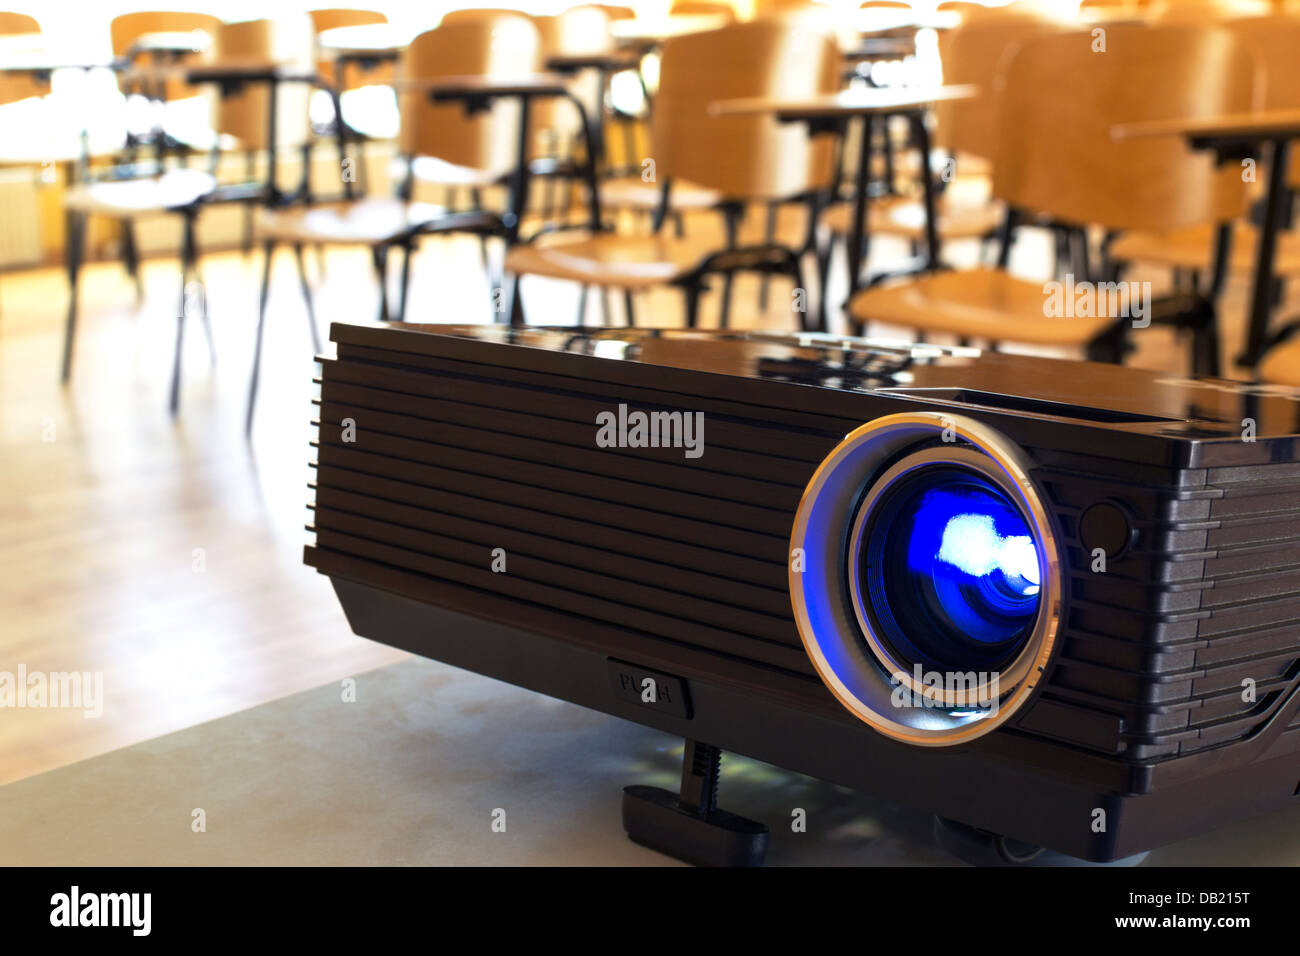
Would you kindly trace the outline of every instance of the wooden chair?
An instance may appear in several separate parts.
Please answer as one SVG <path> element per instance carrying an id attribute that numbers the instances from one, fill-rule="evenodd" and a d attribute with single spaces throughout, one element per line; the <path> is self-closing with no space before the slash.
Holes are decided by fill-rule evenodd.
<path id="1" fill-rule="evenodd" d="M 209 59 L 212 51 L 197 51 L 185 54 L 174 52 L 164 54 L 149 49 L 135 50 L 136 41 L 151 34 L 178 34 L 201 33 L 213 38 L 222 20 L 211 14 L 177 11 L 142 11 L 119 15 L 110 22 L 110 37 L 114 58 L 129 60 L 135 66 L 194 65 Z M 136 90 L 128 83 L 123 83 L 123 93 L 141 92 L 158 101 L 173 101 L 200 95 L 202 91 L 178 77 L 167 78 L 145 90 Z"/>
<path id="2" fill-rule="evenodd" d="M 937 104 L 935 115 L 935 145 L 947 156 L 941 160 L 966 181 L 951 189 L 942 165 L 935 179 L 943 191 L 936 206 L 936 230 L 941 241 L 983 239 L 994 233 L 1004 217 L 1004 209 L 982 196 L 983 189 L 962 190 L 972 177 L 987 178 L 998 147 L 998 95 L 994 84 L 1007 58 L 1020 44 L 1036 36 L 1062 29 L 1057 21 L 1040 12 L 985 10 L 981 15 L 968 19 L 951 32 L 943 65 L 945 84 L 971 84 L 982 89 L 977 99 Z M 884 236 L 908 241 L 914 248 L 925 241 L 924 203 L 912 195 L 881 195 L 868 204 L 865 237 Z M 854 205 L 851 201 L 830 205 L 822 219 L 831 236 L 820 260 L 823 288 L 836 244 L 851 231 Z M 863 262 L 849 264 L 860 272 L 866 263 L 869 243 L 862 243 Z M 918 158 L 914 173 L 922 175 L 923 159 Z"/>
<path id="3" fill-rule="evenodd" d="M 1121 360 L 1127 319 L 1084 315 L 1050 316 L 1043 284 L 1015 278 L 1005 271 L 1016 215 L 1031 212 L 1078 225 L 1098 224 L 1108 229 L 1167 228 L 1228 221 L 1241 215 L 1247 195 L 1237 170 L 1217 168 L 1210 156 L 1193 152 L 1174 138 L 1113 143 L 1110 128 L 1128 121 L 1249 111 L 1255 103 L 1254 69 L 1250 57 L 1227 31 L 1185 27 L 1153 28 L 1138 25 L 1109 27 L 1106 55 L 1092 53 L 1090 32 L 1050 34 L 1029 40 L 1012 58 L 1005 72 L 992 192 L 1009 206 L 998 267 L 962 272 L 941 271 L 913 280 L 866 290 L 850 301 L 850 314 L 859 323 L 876 321 L 996 343 L 1009 341 L 1086 349 L 1091 358 Z M 1200 299 L 1155 303 L 1156 320 L 1190 325 L 1195 335 L 1197 366 L 1212 373 L 1219 352 L 1212 308 Z"/>
<path id="4" fill-rule="evenodd" d="M 735 228 L 745 203 L 819 194 L 830 179 L 830 144 L 810 141 L 802 128 L 781 125 L 773 116 L 710 116 L 709 105 L 718 100 L 751 96 L 793 97 L 832 92 L 838 87 L 839 54 L 829 35 L 776 21 L 752 21 L 709 32 L 676 37 L 664 43 L 660 88 L 653 116 L 652 137 L 657 180 L 662 196 L 654 235 L 628 236 L 604 232 L 597 216 L 591 236 L 515 245 L 507 254 L 506 269 L 515 276 L 539 275 L 624 291 L 630 308 L 630 290 L 666 284 L 680 286 L 686 294 L 686 324 L 697 325 L 699 299 L 707 275 L 724 275 L 724 323 L 731 275 L 742 269 L 788 274 L 802 287 L 798 254 L 774 245 L 735 249 Z M 660 230 L 668 209 L 673 185 L 681 177 L 722 193 L 728 206 L 729 249 L 703 256 L 697 243 L 663 237 Z M 512 322 L 523 323 L 521 298 L 516 291 Z"/>
<path id="5" fill-rule="evenodd" d="M 736 21 L 736 10 L 732 4 L 715 0 L 673 0 L 669 9 L 669 16 L 718 16 L 728 23 Z"/>
<path id="6" fill-rule="evenodd" d="M 251 432 L 260 372 L 260 352 L 268 302 L 271 265 L 277 245 L 286 244 L 294 250 L 314 348 L 321 350 L 303 252 L 304 244 L 369 246 L 379 286 L 381 322 L 390 319 L 387 297 L 387 255 L 391 247 L 403 251 L 400 301 L 396 316 L 401 321 L 406 313 L 412 250 L 422 236 L 455 232 L 502 236 L 507 232 L 500 217 L 482 210 L 452 215 L 446 208 L 411 200 L 415 172 L 425 160 L 454 169 L 461 164 L 478 166 L 496 182 L 518 168 L 518 109 L 502 109 L 499 103 L 481 116 L 467 117 L 461 104 L 433 105 L 429 100 L 425 83 L 448 76 L 507 77 L 529 71 L 536 64 L 539 46 L 537 30 L 527 18 L 512 13 L 461 19 L 416 37 L 406 51 L 402 65 L 400 146 L 407 176 L 398 197 L 366 197 L 261 210 L 256 231 L 265 251 L 255 348 L 246 417 L 246 432 Z"/>
<path id="7" fill-rule="evenodd" d="M 332 57 L 322 56 L 317 60 L 317 68 L 324 82 L 340 93 L 368 85 L 390 85 L 394 78 L 394 72 L 389 64 L 379 64 L 372 70 L 344 69 L 341 76 Z M 329 8 L 309 11 L 316 36 L 328 30 L 354 26 L 367 26 L 389 23 L 385 13 L 371 10 L 340 8 Z"/>
<path id="8" fill-rule="evenodd" d="M 39 22 L 34 18 L 25 14 L 0 11 L 0 38 L 16 42 L 21 41 L 25 46 L 28 40 L 35 47 L 40 46 L 42 31 Z M 0 105 L 16 102 L 27 98 L 44 96 L 49 90 L 48 83 L 24 74 L 0 74 Z"/>
<path id="9" fill-rule="evenodd" d="M 1254 267 L 1258 238 L 1255 226 L 1238 221 L 1227 235 L 1209 224 L 1155 231 L 1128 231 L 1111 241 L 1107 252 L 1112 262 L 1153 264 L 1172 269 L 1176 277 L 1196 283 L 1224 268 L 1233 273 L 1250 273 Z M 1232 19 L 1222 24 L 1250 50 L 1263 74 L 1263 110 L 1300 109 L 1300 60 L 1296 59 L 1300 43 L 1300 15 Z M 1300 275 L 1300 234 L 1287 230 L 1279 235 L 1275 266 L 1276 274 L 1285 278 Z M 1287 179 L 1292 190 L 1300 188 L 1300 155 L 1293 153 Z M 1216 248 L 1222 251 L 1226 259 L 1222 266 L 1216 260 Z"/>
<path id="10" fill-rule="evenodd" d="M 405 317 L 412 247 L 421 234 L 496 224 L 496 216 L 449 219 L 446 208 L 412 201 L 414 183 L 421 169 L 467 169 L 491 183 L 500 182 L 518 169 L 518 105 L 502 102 L 476 116 L 466 116 L 462 104 L 433 105 L 421 84 L 450 76 L 511 77 L 536 70 L 540 42 L 535 26 L 523 15 L 508 12 L 485 17 L 457 19 L 418 36 L 407 49 L 402 64 L 403 85 L 399 97 L 401 124 L 399 143 L 406 177 L 396 198 L 375 197 L 261 210 L 257 230 L 269 258 L 278 243 L 294 245 L 310 314 L 311 300 L 302 266 L 301 247 L 304 243 L 369 245 L 380 285 L 380 320 L 390 318 L 386 293 L 387 249 L 397 246 L 404 252 L 398 319 Z"/>
<path id="11" fill-rule="evenodd" d="M 500 101 L 478 116 L 468 118 L 458 104 L 439 106 L 420 127 L 420 141 L 412 141 L 404 128 L 398 141 L 403 158 L 392 165 L 393 176 L 406 184 L 407 195 L 416 182 L 444 188 L 446 206 L 455 206 L 455 192 L 467 189 L 472 210 L 484 208 L 483 190 L 501 183 L 504 176 L 515 169 L 518 103 Z M 483 8 L 450 11 L 443 17 L 438 29 L 456 28 L 471 31 L 464 36 L 480 37 L 498 28 L 513 39 L 508 46 L 517 60 L 494 54 L 477 40 L 460 49 L 450 45 L 441 51 L 442 62 L 420 63 L 421 76 L 438 77 L 465 75 L 500 76 L 518 75 L 537 71 L 541 65 L 540 37 L 529 17 L 514 10 Z M 408 113 L 407 98 L 423 99 L 421 92 L 399 93 L 399 112 L 404 116 Z M 530 45 L 521 39 L 525 31 L 535 38 Z M 427 40 L 432 49 L 438 41 Z"/>
<path id="12" fill-rule="evenodd" d="M 210 351 L 214 342 L 199 270 L 195 225 L 203 207 L 220 202 L 257 203 L 280 200 L 275 158 L 285 147 L 306 147 L 310 139 L 306 100 L 311 88 L 304 82 L 276 84 L 274 94 L 266 84 L 250 80 L 234 82 L 218 101 L 215 127 L 220 134 L 236 137 L 246 147 L 268 153 L 267 179 L 219 186 L 213 173 L 190 169 L 170 169 L 146 177 L 88 182 L 69 189 L 65 195 L 68 272 L 70 291 L 61 378 L 66 383 L 70 375 L 76 332 L 79 276 L 87 218 L 92 215 L 131 221 L 147 216 L 176 215 L 182 218 L 181 293 L 169 405 L 173 413 L 178 409 L 181 363 L 188 285 L 197 282 L 202 319 Z M 305 16 L 276 21 L 263 20 L 219 25 L 214 37 L 213 61 L 226 67 L 265 70 L 271 66 L 303 68 L 310 79 L 312 55 L 310 23 Z M 273 141 L 268 130 L 272 94 L 276 97 L 276 135 Z M 305 192 L 308 169 L 305 160 L 298 192 Z"/>

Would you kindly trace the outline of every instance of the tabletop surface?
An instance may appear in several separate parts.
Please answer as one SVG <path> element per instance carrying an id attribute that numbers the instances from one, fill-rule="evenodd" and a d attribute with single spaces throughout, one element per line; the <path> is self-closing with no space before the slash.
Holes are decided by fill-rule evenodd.
<path id="1" fill-rule="evenodd" d="M 386 22 L 360 25 L 338 27 L 325 30 L 317 34 L 317 42 L 322 51 L 332 54 L 367 51 L 374 52 L 389 52 L 401 50 L 409 43 L 409 37 L 405 37 Z"/>
<path id="2" fill-rule="evenodd" d="M 610 23 L 610 32 L 616 39 L 624 41 L 659 41 L 682 35 L 716 29 L 726 25 L 729 21 L 725 16 L 710 14 L 682 14 L 659 17 L 617 20 Z"/>
<path id="3" fill-rule="evenodd" d="M 426 91 L 431 93 L 452 95 L 457 93 L 482 94 L 564 93 L 568 91 L 569 78 L 557 73 L 529 73 L 516 76 L 498 76 L 468 75 L 398 79 L 393 85 L 398 91 Z"/>
<path id="4" fill-rule="evenodd" d="M 355 702 L 345 702 L 343 683 L 334 683 L 1 787 L 0 818 L 5 820 L 4 862 L 10 865 L 657 865 L 675 862 L 627 840 L 620 825 L 621 790 L 632 783 L 674 787 L 679 779 L 682 742 L 665 734 L 424 659 L 413 658 L 355 677 Z M 724 756 L 721 806 L 772 825 L 769 865 L 957 865 L 933 840 L 930 816 L 752 760 Z M 1259 817 L 1153 852 L 1142 865 L 1300 865 L 1300 806 Z M 806 811 L 807 832 L 794 834 L 788 824 L 796 807 Z M 495 810 L 505 810 L 506 832 L 492 832 Z M 192 829 L 195 809 L 204 813 L 205 832 Z"/>
<path id="5" fill-rule="evenodd" d="M 939 102 L 968 99 L 978 96 L 979 88 L 973 85 L 951 85 L 945 86 L 883 88 L 858 87 L 805 98 L 755 97 L 718 101 L 711 105 L 710 112 L 715 116 L 769 113 L 788 118 L 848 116 L 920 108 Z"/>
<path id="6" fill-rule="evenodd" d="M 1149 137 L 1176 135 L 1191 137 L 1212 137 L 1288 135 L 1300 135 L 1300 109 L 1286 109 L 1227 114 L 1205 117 L 1160 119 L 1122 124 L 1112 127 L 1111 133 L 1114 140 L 1121 141 Z"/>

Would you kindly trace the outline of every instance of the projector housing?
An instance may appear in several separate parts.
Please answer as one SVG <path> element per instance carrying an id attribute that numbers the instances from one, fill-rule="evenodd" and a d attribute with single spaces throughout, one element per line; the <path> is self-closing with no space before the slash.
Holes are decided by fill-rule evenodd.
<path id="1" fill-rule="evenodd" d="M 483 327 L 334 325 L 339 358 L 322 363 L 314 533 L 305 561 L 329 577 L 356 634 L 685 737 L 846 785 L 1026 843 L 1106 862 L 1199 833 L 1239 818 L 1300 802 L 1300 401 L 1286 390 L 1187 380 L 1119 367 L 811 335 Z M 874 616 L 872 581 L 858 588 L 849 563 L 872 546 L 872 489 L 889 472 L 924 475 L 941 466 L 1020 517 L 1039 554 L 1041 582 L 1020 583 L 1033 596 L 988 714 L 945 706 L 891 714 L 885 701 L 899 686 L 882 663 L 898 652 Z M 679 447 L 601 447 L 598 416 L 636 412 L 703 413 L 703 454 L 691 458 Z"/>

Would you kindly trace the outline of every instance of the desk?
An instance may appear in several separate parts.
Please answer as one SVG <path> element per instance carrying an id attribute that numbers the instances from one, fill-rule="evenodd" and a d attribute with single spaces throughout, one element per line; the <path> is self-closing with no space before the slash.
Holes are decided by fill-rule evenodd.
<path id="1" fill-rule="evenodd" d="M 731 22 L 726 16 L 710 14 L 681 14 L 661 17 L 617 20 L 610 23 L 610 33 L 621 45 L 644 53 L 654 49 L 669 39 L 679 36 L 718 29 L 727 25 Z"/>
<path id="2" fill-rule="evenodd" d="M 854 190 L 854 210 L 848 241 L 849 265 L 849 297 L 856 292 L 859 279 L 858 270 L 864 238 L 866 206 L 870 181 L 870 127 L 873 119 L 904 114 L 912 124 L 921 158 L 926 241 L 927 247 L 923 270 L 931 270 L 939 266 L 933 177 L 929 175 L 930 135 L 924 119 L 928 110 L 934 103 L 974 98 L 980 91 L 972 84 L 921 88 L 855 88 L 803 99 L 748 98 L 728 100 L 713 104 L 711 112 L 717 116 L 771 114 L 781 122 L 802 122 L 808 124 L 810 133 L 842 133 L 848 121 L 860 117 L 864 124 Z M 828 318 L 823 289 L 820 308 L 820 331 L 826 331 Z"/>
<path id="3" fill-rule="evenodd" d="M 413 658 L 356 676 L 356 702 L 345 704 L 337 682 L 1 787 L 0 815 L 5 821 L 4 859 L 7 865 L 672 865 L 675 861 L 628 841 L 621 828 L 621 788 L 636 783 L 675 788 L 680 778 L 681 739 L 424 659 Z M 722 806 L 772 825 L 769 865 L 957 865 L 932 841 L 930 816 L 729 753 L 723 763 Z M 1300 812 L 1297 806 L 1152 852 L 1144 865 L 1300 865 Z M 795 806 L 807 812 L 807 833 L 792 833 L 788 823 Z M 497 807 L 506 810 L 506 833 L 491 832 L 491 814 Z M 191 831 L 193 809 L 205 810 L 206 833 Z"/>
<path id="4" fill-rule="evenodd" d="M 1112 129 L 1112 137 L 1118 141 L 1147 137 L 1182 136 L 1194 149 L 1213 150 L 1221 162 L 1257 157 L 1264 146 L 1269 146 L 1268 175 L 1263 222 L 1260 226 L 1246 341 L 1237 362 L 1254 368 L 1270 345 L 1269 328 L 1273 302 L 1274 268 L 1278 233 L 1286 217 L 1285 205 L 1290 195 L 1286 181 L 1291 142 L 1300 136 L 1300 110 L 1279 110 L 1189 119 L 1155 120 L 1118 125 Z"/>

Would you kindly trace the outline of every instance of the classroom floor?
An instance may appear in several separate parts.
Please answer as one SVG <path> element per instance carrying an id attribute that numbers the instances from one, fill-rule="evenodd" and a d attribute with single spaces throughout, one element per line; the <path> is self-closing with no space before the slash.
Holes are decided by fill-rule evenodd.
<path id="1" fill-rule="evenodd" d="M 131 284 L 116 263 L 94 263 L 83 272 L 81 327 L 72 384 L 61 388 L 57 377 L 68 289 L 59 268 L 0 273 L 0 670 L 103 672 L 104 713 L 96 719 L 68 709 L 6 709 L 0 722 L 0 785 L 390 663 L 405 655 L 352 636 L 326 580 L 300 565 L 306 533 L 314 364 L 292 256 L 282 252 L 274 272 L 257 418 L 251 443 L 244 439 L 243 423 L 261 257 L 226 251 L 203 257 L 218 357 L 212 365 L 198 321 L 187 328 L 180 416 L 173 422 L 166 406 L 178 300 L 176 260 L 158 259 L 144 263 L 145 297 L 137 306 Z M 409 319 L 423 322 L 481 322 L 490 319 L 488 289 L 476 240 L 444 237 L 426 242 L 416 258 Z M 322 336 L 331 321 L 373 322 L 378 300 L 366 250 L 329 249 L 322 262 L 310 254 Z M 733 326 L 793 328 L 789 284 L 774 283 L 769 311 L 757 310 L 757 279 L 737 283 Z M 571 325 L 576 318 L 577 288 L 535 279 L 523 287 L 530 322 Z M 1134 364 L 1184 373 L 1186 353 L 1168 330 L 1152 328 L 1135 335 Z M 665 289 L 637 299 L 638 323 L 663 326 L 681 322 L 679 293 Z M 1049 246 L 1042 236 L 1027 236 L 1017 248 L 1012 267 L 1026 276 L 1045 277 Z M 1238 277 L 1229 288 L 1225 312 L 1225 355 L 1240 346 L 1246 280 Z M 717 224 L 702 214 L 687 230 L 705 248 L 722 238 Z M 906 250 L 875 243 L 873 270 L 901 260 Z M 842 301 L 845 278 L 841 261 L 831 294 Z M 949 258 L 970 264 L 974 250 L 952 247 Z M 781 229 L 794 240 L 801 228 L 793 212 Z M 587 321 L 599 323 L 599 296 L 592 295 Z M 714 297 L 704 305 L 703 325 L 715 323 Z M 622 323 L 622 295 L 612 295 L 614 323 Z M 1157 293 L 1167 277 L 1153 274 Z"/>

